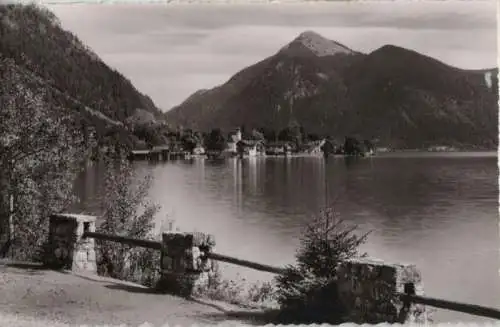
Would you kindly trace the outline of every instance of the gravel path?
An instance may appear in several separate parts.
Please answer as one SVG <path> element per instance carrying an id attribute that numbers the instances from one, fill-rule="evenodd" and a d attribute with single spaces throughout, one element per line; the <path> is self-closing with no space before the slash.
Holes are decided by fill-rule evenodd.
<path id="1" fill-rule="evenodd" d="M 176 325 L 185 326 L 215 324 L 232 321 L 231 325 L 251 323 L 255 323 L 255 317 L 247 312 L 235 312 L 233 308 L 207 303 L 196 302 L 165 294 L 156 294 L 147 288 L 134 284 L 96 276 L 75 275 L 69 273 L 44 270 L 34 264 L 10 264 L 0 261 L 0 325 L 31 326 L 40 325 L 41 320 L 52 322 L 46 326 L 57 326 L 61 324 L 78 325 L 117 325 L 138 326 L 146 322 L 156 326 L 162 326 L 167 323 L 171 326 Z M 38 320 L 38 325 L 32 322 Z"/>

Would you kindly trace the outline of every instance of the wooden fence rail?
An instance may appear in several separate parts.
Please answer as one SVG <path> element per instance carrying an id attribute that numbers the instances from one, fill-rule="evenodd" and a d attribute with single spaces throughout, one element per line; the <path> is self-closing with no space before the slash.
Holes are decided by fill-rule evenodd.
<path id="1" fill-rule="evenodd" d="M 421 304 L 438 308 L 460 312 L 468 314 L 500 320 L 500 310 L 473 304 L 462 303 L 451 301 L 420 296 L 414 294 L 414 289 L 405 287 L 405 293 L 395 293 L 403 302 L 410 303 Z M 116 242 L 129 245 L 161 250 L 162 246 L 162 242 L 148 240 L 136 239 L 133 238 L 86 231 L 82 237 L 90 237 L 97 239 Z M 208 258 L 257 270 L 277 274 L 284 274 L 286 269 L 249 261 L 211 252 L 203 254 Z"/>
<path id="2" fill-rule="evenodd" d="M 500 310 L 496 309 L 472 304 L 462 303 L 452 301 L 420 296 L 414 295 L 404 294 L 398 293 L 401 300 L 406 301 L 417 304 L 421 304 L 438 308 L 479 316 L 500 320 Z"/>
<path id="3" fill-rule="evenodd" d="M 256 270 L 278 274 L 283 274 L 286 270 L 283 268 L 276 267 L 268 265 L 253 262 L 224 255 L 219 254 L 211 252 L 205 254 L 207 258 L 215 260 L 233 264 L 249 268 Z"/>
<path id="4" fill-rule="evenodd" d="M 162 246 L 162 243 L 157 241 L 138 239 L 128 237 L 113 235 L 105 234 L 96 232 L 92 232 L 86 231 L 83 235 L 84 238 L 89 237 L 96 239 L 108 241 L 118 242 L 118 243 L 147 248 L 161 250 Z"/>

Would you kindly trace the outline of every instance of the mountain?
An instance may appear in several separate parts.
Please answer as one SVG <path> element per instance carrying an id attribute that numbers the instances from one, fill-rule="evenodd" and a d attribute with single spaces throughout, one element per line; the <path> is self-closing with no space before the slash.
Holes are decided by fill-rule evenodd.
<path id="1" fill-rule="evenodd" d="M 0 5 L 0 66 L 0 71 L 17 70 L 33 82 L 29 84 L 33 93 L 50 92 L 53 101 L 61 105 L 74 109 L 75 119 L 85 125 L 95 127 L 100 143 L 106 143 L 108 138 L 113 139 L 117 142 L 128 143 L 131 147 L 140 140 L 132 134 L 128 121 L 139 111 L 148 112 L 159 121 L 164 121 L 163 115 L 150 98 L 137 90 L 127 78 L 108 66 L 91 50 L 87 47 L 73 34 L 62 29 L 60 22 L 51 12 L 44 8 L 33 5 L 9 5 Z"/>
<path id="2" fill-rule="evenodd" d="M 292 123 L 299 123 L 307 131 L 342 138 L 346 136 L 356 136 L 366 139 L 378 139 L 381 145 L 397 148 L 419 148 L 434 145 L 492 148 L 497 146 L 498 98 L 498 69 L 468 70 L 456 68 L 414 51 L 391 45 L 384 46 L 368 54 L 355 51 L 337 42 L 327 39 L 312 31 L 306 31 L 273 55 L 239 72 L 222 85 L 209 90 L 197 91 L 186 100 L 166 113 L 166 119 L 172 124 L 207 131 L 216 127 L 228 131 L 240 126 L 280 130 Z"/>

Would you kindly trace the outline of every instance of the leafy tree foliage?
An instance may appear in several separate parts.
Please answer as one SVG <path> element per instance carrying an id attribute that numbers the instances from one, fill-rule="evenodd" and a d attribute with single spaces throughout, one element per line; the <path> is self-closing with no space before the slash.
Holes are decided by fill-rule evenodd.
<path id="1" fill-rule="evenodd" d="M 365 150 L 369 151 L 374 150 L 375 150 L 375 147 L 373 143 L 369 140 L 364 140 L 363 143 Z"/>
<path id="2" fill-rule="evenodd" d="M 307 139 L 314 142 L 315 141 L 319 141 L 321 138 L 318 134 L 314 133 L 308 133 L 307 135 Z"/>
<path id="3" fill-rule="evenodd" d="M 344 153 L 347 155 L 364 155 L 366 151 L 367 152 L 375 149 L 375 148 L 372 142 L 368 140 L 359 141 L 357 138 L 351 137 L 347 137 L 345 138 L 344 147 Z"/>
<path id="4" fill-rule="evenodd" d="M 245 152 L 245 142 L 241 140 L 237 142 L 236 145 L 237 154 L 242 158 Z"/>
<path id="5" fill-rule="evenodd" d="M 327 156 L 330 154 L 334 153 L 336 149 L 335 145 L 333 143 L 330 139 L 326 139 L 324 144 L 322 145 L 321 149 L 324 155 Z"/>
<path id="6" fill-rule="evenodd" d="M 180 140 L 184 149 L 189 152 L 192 153 L 199 143 L 201 143 L 201 135 L 198 133 L 196 133 L 191 130 L 186 130 L 180 138 Z"/>
<path id="7" fill-rule="evenodd" d="M 301 147 L 307 136 L 305 132 L 303 127 L 298 124 L 294 122 L 292 122 L 289 126 L 285 128 L 278 133 L 278 139 L 281 141 L 293 143 L 298 150 Z"/>
<path id="8" fill-rule="evenodd" d="M 278 137 L 277 133 L 273 129 L 265 128 L 261 128 L 257 130 L 259 131 L 263 134 L 264 138 L 267 142 L 274 142 L 276 141 Z"/>
<path id="9" fill-rule="evenodd" d="M 134 127 L 133 134 L 140 139 L 145 141 L 148 147 L 158 146 L 166 144 L 166 137 L 163 132 L 163 127 L 156 125 L 146 124 L 142 124 Z"/>
<path id="10" fill-rule="evenodd" d="M 197 145 L 197 141 L 194 137 L 190 136 L 184 136 L 182 139 L 182 145 L 184 149 L 190 153 L 193 153 Z"/>
<path id="11" fill-rule="evenodd" d="M 347 155 L 359 155 L 363 153 L 362 143 L 357 139 L 353 137 L 347 137 L 345 138 L 344 147 L 344 153 Z"/>
<path id="12" fill-rule="evenodd" d="M 257 129 L 253 129 L 251 135 L 251 139 L 255 140 L 264 141 L 265 139 L 264 134 L 258 130 Z"/>
<path id="13" fill-rule="evenodd" d="M 123 157 L 116 160 L 117 156 L 113 156 L 114 159 L 106 158 L 107 167 L 105 179 L 105 190 L 102 202 L 103 218 L 99 227 L 100 231 L 109 234 L 127 236 L 139 239 L 153 239 L 154 219 L 161 207 L 147 200 L 148 192 L 153 178 L 149 175 L 140 180 L 128 161 Z M 158 277 L 159 257 L 158 251 L 103 241 L 97 241 L 98 273 L 110 277 L 138 282 L 148 286 L 153 286 Z"/>
<path id="14" fill-rule="evenodd" d="M 205 146 L 207 150 L 212 151 L 222 152 L 225 149 L 226 145 L 226 141 L 221 130 L 219 129 L 213 129 L 209 134 L 206 139 L 205 142 Z"/>
<path id="15" fill-rule="evenodd" d="M 30 86 L 33 80 L 29 73 L 13 64 L 11 60 L 0 57 L 0 73 L 3 78 L 0 84 L 0 169 L 1 182 L 0 193 L 0 224 L 2 231 L 14 245 L 13 255 L 22 260 L 34 259 L 47 236 L 49 215 L 63 210 L 75 200 L 72 194 L 73 182 L 94 147 L 93 131 L 74 119 L 70 111 L 55 104 L 50 90 Z"/>
<path id="16" fill-rule="evenodd" d="M 285 323 L 320 323 L 339 324 L 343 322 L 345 311 L 337 291 L 336 279 L 337 267 L 340 262 L 360 256 L 365 256 L 358 251 L 359 246 L 366 241 L 367 234 L 358 237 L 355 233 L 357 226 L 347 227 L 342 221 L 338 219 L 333 209 L 329 208 L 323 212 L 308 225 L 301 240 L 301 245 L 296 255 L 297 265 L 289 266 L 285 274 L 277 277 L 277 298 L 282 310 L 281 320 Z"/>

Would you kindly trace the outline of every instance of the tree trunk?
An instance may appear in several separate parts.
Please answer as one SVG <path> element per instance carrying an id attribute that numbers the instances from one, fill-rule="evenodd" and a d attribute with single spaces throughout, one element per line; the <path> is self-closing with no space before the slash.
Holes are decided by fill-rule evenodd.
<path id="1" fill-rule="evenodd" d="M 9 249 L 13 244 L 15 236 L 14 219 L 14 196 L 11 192 L 11 194 L 9 194 L 9 210 L 8 225 L 9 231 L 8 238 L 7 242 L 9 246 L 7 247 L 6 251 L 9 251 Z M 11 251 L 11 255 L 13 256 L 13 251 Z"/>
<path id="2" fill-rule="evenodd" d="M 7 207 L 5 201 L 1 201 L 3 202 L 1 213 L 4 216 L 1 222 L 2 226 L 0 226 L 1 232 L 0 238 L 4 240 L 3 244 L 0 245 L 0 257 L 5 258 L 9 252 L 12 246 L 14 237 L 14 233 L 13 214 L 14 210 L 13 205 L 14 205 L 13 201 L 14 199 L 12 194 L 8 194 L 8 201 L 9 203 Z"/>

